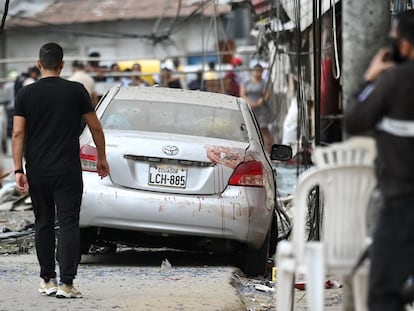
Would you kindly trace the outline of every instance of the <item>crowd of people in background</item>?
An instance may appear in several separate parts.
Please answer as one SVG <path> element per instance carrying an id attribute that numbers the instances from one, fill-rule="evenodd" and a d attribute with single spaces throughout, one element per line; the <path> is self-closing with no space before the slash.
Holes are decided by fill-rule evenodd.
<path id="1" fill-rule="evenodd" d="M 226 70 L 216 70 L 216 62 L 208 61 L 206 70 L 199 69 L 195 72 L 186 72 L 180 64 L 179 58 L 168 59 L 160 64 L 159 73 L 150 75 L 142 72 L 142 65 L 138 62 L 134 63 L 129 67 L 122 70 L 118 63 L 114 63 L 110 66 L 102 66 L 99 59 L 101 55 L 97 52 L 92 52 L 88 56 L 93 59 L 86 62 L 78 60 L 72 61 L 72 73 L 67 79 L 82 83 L 88 91 L 95 105 L 99 99 L 99 95 L 95 88 L 96 84 L 102 82 L 110 84 L 118 84 L 122 86 L 150 86 L 154 85 L 164 87 L 177 88 L 215 92 L 226 94 L 239 97 L 243 82 L 250 78 L 250 69 L 246 67 L 242 68 L 243 62 L 240 57 L 234 57 Z M 15 78 L 14 85 L 14 96 L 22 86 L 38 81 L 40 77 L 40 71 L 35 65 Z"/>
<path id="2" fill-rule="evenodd" d="M 91 98 L 93 105 L 97 104 L 107 89 L 114 85 L 147 87 L 152 86 L 196 90 L 221 93 L 244 98 L 250 104 L 257 115 L 262 131 L 266 145 L 271 145 L 269 132 L 265 118 L 269 115 L 266 111 L 267 107 L 268 96 L 263 76 L 263 67 L 256 66 L 251 69 L 244 65 L 242 58 L 238 57 L 233 57 L 230 64 L 217 69 L 217 64 L 213 61 L 209 61 L 204 71 L 200 68 L 195 71 L 186 72 L 177 57 L 169 59 L 160 63 L 159 73 L 153 73 L 143 72 L 141 64 L 137 62 L 126 68 L 124 63 L 122 69 L 119 63 L 114 63 L 110 66 L 101 65 L 99 52 L 93 52 L 88 55 L 88 61 L 74 60 L 71 64 L 71 74 L 65 78 L 72 81 L 76 81 L 84 85 Z M 37 81 L 40 77 L 40 72 L 37 66 L 32 66 L 9 82 L 4 84 L 4 93 L 9 104 L 8 109 L 9 116 L 13 116 L 14 97 L 21 87 Z M 12 120 L 10 120 L 9 129 L 11 135 Z M 261 101 L 264 103 L 259 105 L 257 101 Z"/>
<path id="3" fill-rule="evenodd" d="M 135 63 L 131 66 L 122 70 L 118 63 L 114 63 L 110 66 L 101 66 L 99 61 L 100 53 L 94 52 L 89 54 L 89 58 L 96 58 L 96 60 L 89 60 L 84 67 L 84 71 L 92 77 L 97 82 L 105 82 L 119 84 L 122 86 L 150 86 L 154 85 L 164 87 L 206 91 L 222 93 L 239 97 L 242 83 L 250 77 L 250 70 L 245 66 L 243 69 L 243 60 L 239 57 L 234 57 L 225 71 L 216 69 L 217 64 L 213 61 L 208 61 L 206 70 L 199 69 L 195 72 L 186 72 L 181 65 L 178 57 L 168 59 L 160 64 L 159 73 L 153 74 L 149 76 L 148 73 L 143 73 L 142 68 L 140 63 Z"/>
<path id="4" fill-rule="evenodd" d="M 104 82 L 111 84 L 118 84 L 122 86 L 150 86 L 155 85 L 163 87 L 177 88 L 215 92 L 226 94 L 239 97 L 243 82 L 250 78 L 250 69 L 243 65 L 243 60 L 239 57 L 234 57 L 226 70 L 216 70 L 216 62 L 208 61 L 206 70 L 199 69 L 195 72 L 185 72 L 177 57 L 161 62 L 159 74 L 154 74 L 148 79 L 148 73 L 143 74 L 141 64 L 137 62 L 128 68 L 121 69 L 118 63 L 114 63 L 110 66 L 102 66 L 99 59 L 101 55 L 97 52 L 92 52 L 87 56 L 91 59 L 85 62 L 78 60 L 72 61 L 72 73 L 67 79 L 82 83 L 88 91 L 94 104 L 98 102 L 100 93 L 98 95 L 95 87 L 97 83 Z M 22 86 L 35 82 L 40 78 L 40 71 L 35 65 L 14 78 L 14 96 Z M 11 102 L 13 98 L 5 98 Z"/>

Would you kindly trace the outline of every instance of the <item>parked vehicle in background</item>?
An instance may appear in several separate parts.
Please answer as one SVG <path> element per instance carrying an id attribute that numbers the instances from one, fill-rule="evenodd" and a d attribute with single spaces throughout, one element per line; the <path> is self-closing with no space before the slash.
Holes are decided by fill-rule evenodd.
<path id="1" fill-rule="evenodd" d="M 265 273 L 270 248 L 274 250 L 277 237 L 270 235 L 276 224 L 274 208 L 276 188 L 274 171 L 270 159 L 265 153 L 259 127 L 248 104 L 240 98 L 214 93 L 155 87 L 122 87 L 116 86 L 108 91 L 96 108 L 105 132 L 107 148 L 107 157 L 111 170 L 110 176 L 101 180 L 96 175 L 96 150 L 89 130 L 85 128 L 80 138 L 81 147 L 80 154 L 83 169 L 84 193 L 80 216 L 82 253 L 87 253 L 91 245 L 124 243 L 148 247 L 168 247 L 182 249 L 233 253 L 238 256 L 241 269 L 248 275 L 253 276 Z M 292 154 L 289 146 L 276 146 L 273 159 L 288 160 Z"/>

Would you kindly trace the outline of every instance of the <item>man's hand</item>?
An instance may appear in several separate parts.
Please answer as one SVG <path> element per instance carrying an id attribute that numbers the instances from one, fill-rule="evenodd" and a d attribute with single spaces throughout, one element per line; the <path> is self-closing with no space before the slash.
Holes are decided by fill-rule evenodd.
<path id="1" fill-rule="evenodd" d="M 18 189 L 21 193 L 27 193 L 29 190 L 29 186 L 28 182 L 27 177 L 25 174 L 21 173 L 17 173 L 15 177 L 16 179 L 16 185 Z"/>
<path id="2" fill-rule="evenodd" d="M 388 48 L 381 48 L 372 59 L 370 64 L 364 75 L 364 79 L 369 82 L 371 82 L 375 80 L 385 71 L 391 67 L 395 65 L 394 64 L 389 58 L 389 53 L 390 53 Z"/>
<path id="3" fill-rule="evenodd" d="M 97 165 L 97 170 L 98 174 L 101 178 L 102 179 L 107 176 L 109 175 L 109 170 L 110 172 L 109 166 L 107 162 L 107 160 L 98 160 Z"/>

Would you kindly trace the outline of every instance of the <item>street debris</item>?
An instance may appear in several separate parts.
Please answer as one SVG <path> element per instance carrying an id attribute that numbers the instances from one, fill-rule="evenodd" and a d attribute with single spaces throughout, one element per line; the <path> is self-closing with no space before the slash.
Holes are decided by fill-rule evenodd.
<path id="1" fill-rule="evenodd" d="M 275 290 L 275 288 L 274 287 L 270 287 L 262 284 L 257 284 L 256 286 L 255 284 L 255 289 L 260 291 L 267 292 L 274 292 Z"/>
<path id="2" fill-rule="evenodd" d="M 333 289 L 342 288 L 342 284 L 335 280 L 334 280 L 329 279 L 325 281 L 325 289 Z M 295 284 L 295 288 L 302 291 L 306 289 L 306 282 L 302 281 L 300 282 L 296 282 Z"/>
<path id="3" fill-rule="evenodd" d="M 0 255 L 11 254 L 17 254 L 28 253 L 29 250 L 34 247 L 34 216 L 30 199 L 27 194 L 23 195 L 17 189 L 15 181 L 11 180 L 10 174 L 5 174 L 1 184 L 0 193 Z"/>
<path id="4" fill-rule="evenodd" d="M 243 297 L 243 301 L 246 307 L 246 310 L 255 311 L 275 310 L 275 303 L 274 296 L 275 286 L 275 282 L 270 281 L 266 278 L 262 278 L 254 279 L 245 277 L 241 272 L 235 274 L 233 279 L 235 283 L 234 287 L 238 289 L 241 297 Z"/>
<path id="5" fill-rule="evenodd" d="M 164 259 L 161 264 L 161 270 L 170 270 L 172 269 L 172 265 L 171 264 L 168 260 L 169 259 Z"/>

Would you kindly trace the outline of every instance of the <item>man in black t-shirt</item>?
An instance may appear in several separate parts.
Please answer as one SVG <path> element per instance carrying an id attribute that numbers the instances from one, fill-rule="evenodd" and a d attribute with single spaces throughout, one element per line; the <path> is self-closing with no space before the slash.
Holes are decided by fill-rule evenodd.
<path id="1" fill-rule="evenodd" d="M 370 253 L 371 265 L 369 276 L 369 289 L 368 302 L 370 311 L 403 311 L 405 302 L 402 293 L 403 285 L 410 275 L 414 274 L 414 159 L 414 89 L 413 85 L 414 77 L 414 11 L 408 11 L 395 16 L 390 34 L 393 44 L 391 49 L 382 48 L 373 59 L 365 74 L 367 85 L 357 98 L 353 99 L 345 113 L 345 122 L 346 130 L 351 134 L 360 134 L 372 129 L 375 133 L 378 152 L 376 163 L 378 185 L 384 197 L 384 206 L 379 213 Z"/>
<path id="2" fill-rule="evenodd" d="M 103 178 L 109 174 L 109 167 L 106 159 L 104 134 L 100 123 L 94 111 L 89 94 L 82 84 L 59 78 L 64 64 L 62 47 L 55 43 L 48 43 L 41 47 L 37 64 L 43 76 L 39 81 L 22 88 L 16 96 L 13 124 L 12 146 L 17 188 L 23 192 L 29 192 L 32 201 L 35 217 L 35 243 L 42 281 L 39 288 L 40 294 L 51 295 L 55 294 L 59 298 L 81 298 L 81 294 L 73 285 L 79 261 L 80 245 L 79 214 L 83 188 L 82 174 L 79 153 L 79 129 L 82 116 L 92 132 L 98 155 L 97 168 L 98 174 Z M 59 259 L 60 281 L 59 287 L 56 280 L 55 263 L 55 212 L 59 223 Z M 23 152 L 25 157 L 25 170 L 23 170 Z"/>

